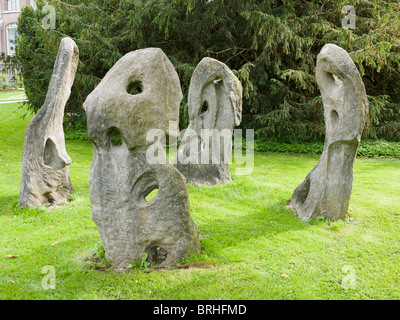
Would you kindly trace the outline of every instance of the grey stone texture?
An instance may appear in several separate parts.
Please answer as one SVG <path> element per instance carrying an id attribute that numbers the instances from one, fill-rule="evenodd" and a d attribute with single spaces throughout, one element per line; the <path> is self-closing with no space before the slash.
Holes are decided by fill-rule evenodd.
<path id="1" fill-rule="evenodd" d="M 327 44 L 322 49 L 317 58 L 316 77 L 321 93 L 324 107 L 324 116 L 326 131 L 324 149 L 318 163 L 305 179 L 294 191 L 289 202 L 288 207 L 296 210 L 298 216 L 304 221 L 321 216 L 330 220 L 342 219 L 347 214 L 353 181 L 353 167 L 365 122 L 368 116 L 369 108 L 365 88 L 361 77 L 354 63 L 346 51 L 334 44 Z"/>
<path id="2" fill-rule="evenodd" d="M 190 214 L 189 198 L 185 179 L 167 158 L 164 149 L 161 155 L 164 159 L 160 164 L 149 162 L 146 151 L 157 142 L 155 138 L 149 140 L 147 132 L 151 129 L 158 129 L 175 138 L 178 134 L 177 129 L 170 129 L 169 121 L 178 122 L 180 101 L 182 96 L 179 79 L 172 64 L 162 50 L 157 48 L 148 48 L 131 52 L 122 57 L 109 71 L 83 104 L 87 115 L 88 134 L 93 144 L 93 161 L 90 168 L 89 186 L 92 217 L 96 224 L 105 250 L 106 257 L 117 270 L 126 268 L 136 258 L 140 261 L 143 254 L 148 253 L 147 261 L 161 267 L 174 265 L 191 252 L 199 252 L 200 245 L 197 227 Z M 148 201 L 145 197 L 154 190 L 158 190 L 156 196 Z"/>
<path id="3" fill-rule="evenodd" d="M 20 188 L 19 207 L 51 206 L 68 201 L 69 197 L 74 191 L 68 173 L 71 160 L 66 151 L 63 128 L 63 119 L 65 106 L 70 94 L 78 64 L 79 56 L 78 48 L 72 39 L 66 37 L 61 40 L 53 72 L 44 104 L 28 125 L 26 132 L 23 149 L 22 178 Z"/>
<path id="4" fill-rule="evenodd" d="M 195 69 L 190 82 L 188 98 L 188 107 L 190 122 L 178 149 L 175 165 L 180 172 L 186 177 L 188 183 L 196 185 L 214 185 L 231 181 L 231 176 L 229 172 L 229 165 L 232 149 L 232 135 L 234 127 L 240 124 L 242 116 L 242 86 L 240 82 L 230 69 L 223 62 L 210 58 L 203 58 Z"/>

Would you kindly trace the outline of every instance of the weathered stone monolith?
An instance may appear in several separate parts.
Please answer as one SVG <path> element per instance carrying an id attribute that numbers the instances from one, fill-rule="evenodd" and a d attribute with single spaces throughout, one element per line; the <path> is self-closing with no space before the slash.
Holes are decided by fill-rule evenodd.
<path id="1" fill-rule="evenodd" d="M 232 149 L 232 135 L 234 127 L 240 124 L 242 116 L 242 86 L 240 82 L 230 69 L 223 62 L 210 58 L 204 58 L 195 69 L 190 82 L 188 98 L 188 107 L 190 122 L 178 149 L 175 165 L 180 172 L 186 177 L 188 183 L 199 185 L 214 185 L 231 181 L 231 176 L 229 172 L 229 165 Z"/>
<path id="2" fill-rule="evenodd" d="M 156 139 L 149 139 L 148 130 L 157 129 L 172 137 L 178 137 L 177 129 L 170 129 L 169 121 L 178 122 L 180 101 L 182 96 L 179 79 L 173 66 L 161 49 L 149 48 L 131 52 L 122 57 L 110 70 L 84 103 L 84 108 L 87 114 L 88 133 L 93 145 L 93 161 L 90 168 L 89 186 L 92 217 L 96 224 L 105 250 L 106 257 L 115 269 L 124 269 L 137 258 L 140 262 L 144 253 L 148 254 L 147 261 L 161 267 L 174 265 L 191 252 L 198 252 L 200 248 L 197 227 L 190 214 L 188 191 L 186 186 L 185 179 L 167 158 L 164 150 L 161 156 L 165 160 L 154 164 L 148 159 L 147 150 L 156 143 Z M 153 190 L 158 190 L 156 195 L 152 200 L 145 199 Z"/>
<path id="3" fill-rule="evenodd" d="M 68 201 L 69 197 L 74 191 L 68 173 L 71 160 L 66 152 L 63 127 L 63 119 L 65 106 L 70 94 L 78 63 L 79 51 L 74 41 L 69 38 L 63 38 L 61 41 L 53 72 L 44 104 L 28 125 L 23 148 L 22 179 L 20 188 L 19 207 L 33 207 L 41 205 L 49 206 Z"/>
<path id="4" fill-rule="evenodd" d="M 296 188 L 291 197 L 288 207 L 295 209 L 299 217 L 303 220 L 322 216 L 330 220 L 336 220 L 344 217 L 348 209 L 353 180 L 353 166 L 361 138 L 362 133 L 369 109 L 365 88 L 361 77 L 355 65 L 346 51 L 336 45 L 328 44 L 323 47 L 317 58 L 316 77 L 321 93 L 324 107 L 324 116 L 326 131 L 324 149 L 318 163 L 301 184 Z"/>

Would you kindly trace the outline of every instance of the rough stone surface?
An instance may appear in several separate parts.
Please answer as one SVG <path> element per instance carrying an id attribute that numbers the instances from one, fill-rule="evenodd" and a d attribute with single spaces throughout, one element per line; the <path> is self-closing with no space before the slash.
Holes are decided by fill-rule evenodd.
<path id="1" fill-rule="evenodd" d="M 242 86 L 239 80 L 225 64 L 212 58 L 204 58 L 197 66 L 192 76 L 189 88 L 188 104 L 190 123 L 183 138 L 178 150 L 175 165 L 186 178 L 188 183 L 199 185 L 214 185 L 231 181 L 229 169 L 232 147 L 232 129 L 240 124 L 242 115 Z"/>
<path id="2" fill-rule="evenodd" d="M 178 122 L 180 101 L 182 96 L 179 80 L 173 66 L 161 49 L 155 48 L 147 48 L 128 53 L 115 64 L 96 88 L 87 98 L 84 105 L 87 115 L 88 133 L 94 147 L 89 182 L 92 217 L 96 224 L 105 250 L 106 257 L 115 269 L 124 269 L 136 258 L 140 261 L 143 254 L 148 253 L 147 261 L 159 266 L 169 266 L 174 265 L 190 252 L 198 252 L 200 248 L 197 226 L 190 216 L 189 199 L 185 179 L 167 159 L 165 152 L 161 155 L 166 160 L 160 164 L 153 164 L 147 160 L 147 150 L 158 141 L 147 138 L 148 129 L 159 129 L 176 139 L 178 129 L 170 131 L 169 121 Z M 148 202 L 145 197 L 157 188 L 157 195 Z"/>
<path id="3" fill-rule="evenodd" d="M 28 125 L 26 132 L 23 150 L 22 175 L 20 190 L 19 207 L 33 207 L 41 205 L 49 206 L 68 201 L 69 196 L 74 192 L 68 173 L 71 160 L 66 151 L 63 128 L 63 119 L 65 106 L 70 94 L 76 71 L 79 57 L 78 47 L 71 38 L 63 38 L 60 44 L 45 102 L 41 108 Z"/>
<path id="4" fill-rule="evenodd" d="M 298 216 L 304 220 L 321 216 L 331 220 L 336 220 L 344 217 L 347 212 L 352 188 L 353 176 L 353 165 L 356 156 L 365 122 L 367 118 L 369 108 L 364 85 L 361 77 L 355 65 L 346 51 L 336 45 L 328 44 L 323 47 L 317 58 L 316 76 L 323 100 L 326 131 L 324 150 L 318 163 L 301 184 L 295 189 L 288 206 L 296 210 Z"/>

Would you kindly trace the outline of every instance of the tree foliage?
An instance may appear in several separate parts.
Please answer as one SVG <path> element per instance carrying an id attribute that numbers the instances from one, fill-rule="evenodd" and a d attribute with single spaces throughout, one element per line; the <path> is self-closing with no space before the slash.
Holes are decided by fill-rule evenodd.
<path id="1" fill-rule="evenodd" d="M 324 139 L 323 109 L 320 94 L 314 74 L 317 54 L 326 43 L 334 43 L 348 51 L 359 69 L 365 83 L 370 104 L 370 117 L 364 132 L 364 138 L 382 138 L 400 141 L 400 18 L 400 3 L 396 0 L 387 1 L 347 0 L 326 1 L 322 0 L 107 0 L 54 0 L 48 2 L 56 8 L 56 29 L 43 29 L 41 23 L 45 14 L 41 10 L 43 2 L 37 0 L 38 10 L 27 7 L 23 8 L 18 25 L 19 38 L 15 56 L 7 65 L 19 66 L 22 72 L 30 109 L 37 112 L 44 101 L 60 39 L 65 36 L 70 36 L 75 40 L 80 50 L 80 62 L 71 95 L 67 105 L 68 121 L 72 123 L 84 117 L 82 106 L 85 99 L 116 61 L 129 51 L 147 47 L 160 47 L 168 56 L 174 65 L 180 77 L 184 98 L 181 105 L 180 124 L 183 129 L 188 124 L 187 107 L 187 94 L 190 78 L 197 63 L 204 57 L 211 57 L 226 63 L 238 77 L 244 88 L 243 118 L 242 127 L 255 129 L 257 138 L 272 138 L 282 141 L 312 141 Z M 356 10 L 356 30 L 342 28 L 342 8 L 346 5 L 352 5 Z"/>

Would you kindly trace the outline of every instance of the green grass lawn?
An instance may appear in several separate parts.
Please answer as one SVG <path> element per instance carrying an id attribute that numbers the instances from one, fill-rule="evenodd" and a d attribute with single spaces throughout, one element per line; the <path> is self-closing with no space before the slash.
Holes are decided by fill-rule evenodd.
<path id="1" fill-rule="evenodd" d="M 18 101 L 27 99 L 27 98 L 24 91 L 20 91 L 14 90 L 16 91 L 4 91 L 0 92 L 0 102 L 13 101 Z"/>
<path id="2" fill-rule="evenodd" d="M 54 209 L 21 209 L 17 207 L 21 174 L 22 151 L 25 129 L 31 117 L 19 118 L 25 111 L 17 108 L 17 104 L 0 105 L 0 299 L 311 299 L 400 299 L 400 161 L 391 159 L 356 159 L 353 190 L 348 215 L 345 220 L 334 222 L 319 220 L 302 222 L 285 206 L 293 191 L 318 161 L 319 156 L 271 153 L 256 153 L 253 175 L 235 176 L 235 165 L 231 166 L 233 183 L 212 187 L 197 187 L 189 185 L 191 213 L 201 232 L 202 253 L 188 258 L 181 262 L 187 267 L 171 270 L 133 270 L 126 272 L 116 272 L 99 256 L 101 244 L 96 226 L 91 218 L 88 186 L 89 168 L 92 158 L 91 142 L 67 141 L 67 149 L 71 158 L 70 175 L 75 191 L 73 201 Z M 41 282 L 46 274 L 41 272 L 44 266 L 53 266 L 56 273 L 56 289 L 44 289 Z M 354 278 L 353 288 L 345 289 L 342 285 L 342 279 Z"/>

